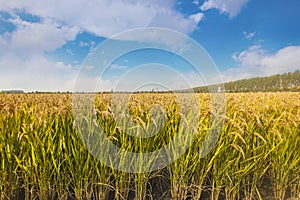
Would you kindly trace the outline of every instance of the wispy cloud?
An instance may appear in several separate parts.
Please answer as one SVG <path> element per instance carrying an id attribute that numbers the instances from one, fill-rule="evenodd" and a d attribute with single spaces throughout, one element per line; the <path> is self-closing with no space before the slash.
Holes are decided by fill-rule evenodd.
<path id="1" fill-rule="evenodd" d="M 199 0 L 194 0 L 192 3 L 196 5 L 200 4 L 199 3 Z"/>
<path id="2" fill-rule="evenodd" d="M 115 64 L 111 64 L 109 67 L 110 69 L 117 70 L 121 70 L 128 69 L 128 66 Z"/>
<path id="3" fill-rule="evenodd" d="M 238 15 L 242 8 L 249 0 L 207 0 L 201 5 L 200 9 L 204 11 L 206 10 L 213 9 L 218 9 L 222 14 L 224 13 L 229 15 L 229 18 L 232 18 Z"/>
<path id="4" fill-rule="evenodd" d="M 246 39 L 250 40 L 255 36 L 256 32 L 252 32 L 248 33 L 247 32 L 243 32 L 243 34 Z"/>
<path id="5" fill-rule="evenodd" d="M 80 41 L 79 46 L 82 47 L 86 47 L 90 45 L 86 42 Z"/>

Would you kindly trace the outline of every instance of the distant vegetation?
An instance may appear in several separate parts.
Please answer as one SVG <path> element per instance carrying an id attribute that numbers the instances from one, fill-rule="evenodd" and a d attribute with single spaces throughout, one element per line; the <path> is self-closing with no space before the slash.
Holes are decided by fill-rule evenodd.
<path id="1" fill-rule="evenodd" d="M 21 90 L 4 90 L 2 91 L 1 92 L 1 93 L 8 94 L 21 94 L 25 92 Z"/>
<path id="2" fill-rule="evenodd" d="M 290 72 L 282 74 L 278 74 L 266 77 L 259 77 L 247 79 L 244 79 L 235 81 L 224 83 L 224 85 L 226 92 L 258 92 L 291 91 L 300 91 L 300 70 L 296 70 L 295 72 Z M 201 86 L 203 87 L 199 87 L 193 88 L 197 92 L 208 92 L 208 87 L 206 86 Z M 211 86 L 214 90 L 218 90 L 219 85 Z"/>

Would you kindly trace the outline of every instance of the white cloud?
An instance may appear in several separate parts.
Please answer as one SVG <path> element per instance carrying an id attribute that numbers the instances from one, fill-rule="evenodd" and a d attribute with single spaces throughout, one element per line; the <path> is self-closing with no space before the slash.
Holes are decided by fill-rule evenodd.
<path id="1" fill-rule="evenodd" d="M 197 26 L 199 22 L 203 17 L 203 13 L 199 13 L 192 15 L 191 15 L 186 18 L 180 13 L 176 12 L 170 12 L 166 13 L 157 13 L 153 18 L 149 26 L 158 27 L 168 28 L 182 32 L 186 34 L 188 34 L 194 31 Z"/>
<path id="2" fill-rule="evenodd" d="M 0 81 L 1 89 L 21 89 L 27 91 L 37 90 L 42 91 L 72 91 L 74 79 L 76 74 L 76 66 L 67 65 L 60 61 L 50 61 L 45 55 L 46 52 L 54 51 L 66 43 L 75 39 L 79 30 L 77 27 L 71 27 L 54 22 L 50 20 L 45 20 L 35 23 L 22 20 L 16 14 L 13 18 L 7 19 L 16 26 L 15 30 L 12 32 L 7 32 L 1 35 L 0 36 Z"/>
<path id="3" fill-rule="evenodd" d="M 204 11 L 206 10 L 213 9 L 218 9 L 222 14 L 225 13 L 229 15 L 229 18 L 232 18 L 238 15 L 243 6 L 250 0 L 207 0 L 201 5 L 200 9 Z"/>
<path id="4" fill-rule="evenodd" d="M 108 37 L 114 34 L 130 29 L 144 27 L 151 25 L 155 25 L 166 28 L 173 28 L 176 30 L 186 33 L 191 33 L 195 28 L 195 22 L 194 20 L 184 16 L 174 8 L 176 2 L 173 0 L 166 0 L 162 1 L 158 0 L 116 0 L 112 1 L 108 0 L 90 0 L 92 1 L 79 0 L 75 1 L 71 0 L 56 1 L 58 0 L 39 1 L 33 2 L 30 0 L 8 1 L 4 0 L 0 0 L 0 10 L 7 11 L 11 11 L 17 9 L 27 12 L 45 19 L 51 19 L 55 21 L 63 22 L 71 27 L 76 26 L 80 27 L 82 31 L 87 31 L 100 36 Z"/>
<path id="5" fill-rule="evenodd" d="M 27 91 L 31 91 L 35 90 L 42 91 L 72 91 L 73 87 L 74 79 L 76 75 L 76 70 L 77 68 L 70 65 L 67 65 L 62 62 L 52 62 L 46 59 L 45 57 L 37 55 L 31 58 L 23 59 L 16 55 L 6 55 L 0 58 L 0 81 L 1 89 L 21 89 Z"/>
<path id="6" fill-rule="evenodd" d="M 195 21 L 196 25 L 203 19 L 204 15 L 203 13 L 199 13 L 195 14 L 191 15 L 190 14 L 189 19 L 193 19 Z"/>
<path id="7" fill-rule="evenodd" d="M 196 5 L 200 4 L 199 3 L 199 0 L 194 0 L 192 3 Z"/>
<path id="8" fill-rule="evenodd" d="M 235 53 L 232 57 L 234 60 L 242 64 L 242 66 L 259 66 L 261 61 L 261 59 L 265 57 L 267 53 L 265 49 L 261 48 L 263 47 L 259 45 L 253 45 L 246 50 L 239 53 Z"/>
<path id="9" fill-rule="evenodd" d="M 148 42 L 149 43 L 157 48 L 171 50 L 178 53 L 182 52 L 190 48 L 190 38 L 186 37 L 186 35 L 181 34 L 168 29 L 160 28 L 150 28 L 150 27 L 146 29 L 136 29 L 131 31 L 125 32 L 119 35 L 117 35 L 112 39 L 117 40 L 131 41 L 138 42 L 139 47 L 143 46 L 144 45 L 149 46 Z"/>
<path id="10" fill-rule="evenodd" d="M 33 23 L 21 20 L 18 16 L 16 18 L 8 20 L 16 26 L 16 29 L 10 33 L 6 32 L 5 35 L 0 35 L 0 41 L 3 45 L 2 44 L 0 48 L 0 52 L 10 52 L 24 54 L 26 55 L 31 54 L 53 51 L 65 44 L 67 41 L 71 41 L 75 39 L 79 30 L 77 27 L 71 27 L 64 25 L 62 26 L 55 22 L 50 21 L 46 20 L 40 23 Z"/>
<path id="11" fill-rule="evenodd" d="M 225 71 L 224 76 L 225 81 L 237 80 L 238 79 L 255 77 L 260 76 L 267 76 L 280 73 L 283 73 L 300 69 L 300 46 L 288 46 L 278 50 L 274 53 L 270 53 L 261 46 L 259 45 L 253 45 L 246 50 L 241 52 L 242 53 L 237 53 L 233 55 L 233 59 L 239 63 L 239 67 L 231 68 L 229 70 Z"/>

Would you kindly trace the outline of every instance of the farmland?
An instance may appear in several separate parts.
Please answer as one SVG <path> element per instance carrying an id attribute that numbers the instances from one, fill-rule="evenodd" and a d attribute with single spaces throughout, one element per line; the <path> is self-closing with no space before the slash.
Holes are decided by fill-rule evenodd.
<path id="1" fill-rule="evenodd" d="M 75 123 L 72 111 L 72 94 L 0 94 L 0 199 L 125 199 L 180 199 L 277 199 L 300 198 L 300 93 L 285 92 L 279 93 L 238 93 L 226 94 L 226 114 L 220 136 L 216 144 L 206 156 L 201 156 L 201 145 L 210 125 L 211 114 L 208 94 L 196 94 L 201 106 L 199 110 L 200 116 L 197 134 L 190 147 L 176 161 L 165 167 L 154 171 L 141 173 L 133 173 L 117 170 L 98 161 L 86 148 L 80 138 L 79 124 Z M 151 152 L 159 149 L 171 141 L 175 134 L 184 134 L 188 137 L 189 132 L 178 128 L 179 116 L 174 97 L 170 94 L 134 94 L 130 108 L 130 112 L 137 124 L 150 124 L 147 110 L 154 100 L 163 105 L 166 111 L 167 122 L 157 134 L 149 138 L 135 138 L 128 135 L 119 128 L 111 111 L 111 94 L 100 94 L 96 96 L 95 106 L 98 124 L 104 131 L 108 139 L 121 148 L 133 152 Z"/>

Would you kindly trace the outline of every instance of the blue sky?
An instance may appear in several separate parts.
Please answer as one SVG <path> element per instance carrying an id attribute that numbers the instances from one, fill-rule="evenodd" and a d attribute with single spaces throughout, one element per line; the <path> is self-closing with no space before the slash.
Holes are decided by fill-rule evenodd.
<path id="1" fill-rule="evenodd" d="M 136 28 L 159 27 L 171 29 L 184 33 L 203 46 L 215 63 L 224 81 L 228 81 L 259 76 L 264 76 L 292 71 L 300 68 L 300 0 L 281 1 L 277 0 L 194 0 L 190 1 L 160 0 L 90 0 L 34 1 L 26 0 L 12 1 L 0 0 L 0 90 L 13 89 L 22 89 L 26 91 L 72 91 L 80 67 L 91 50 L 108 38 L 119 33 Z M 148 68 L 150 63 L 157 63 L 172 68 L 189 80 L 192 86 L 204 84 L 200 77 L 196 75 L 187 62 L 171 53 L 154 50 L 145 50 L 138 52 L 132 52 L 122 56 L 110 65 L 103 76 L 97 75 L 99 88 L 103 90 L 109 90 L 116 87 L 121 79 L 134 68 L 141 65 Z M 152 75 L 149 71 L 139 76 L 155 77 L 158 72 L 154 70 Z M 165 70 L 164 78 L 172 81 L 176 81 Z"/>

